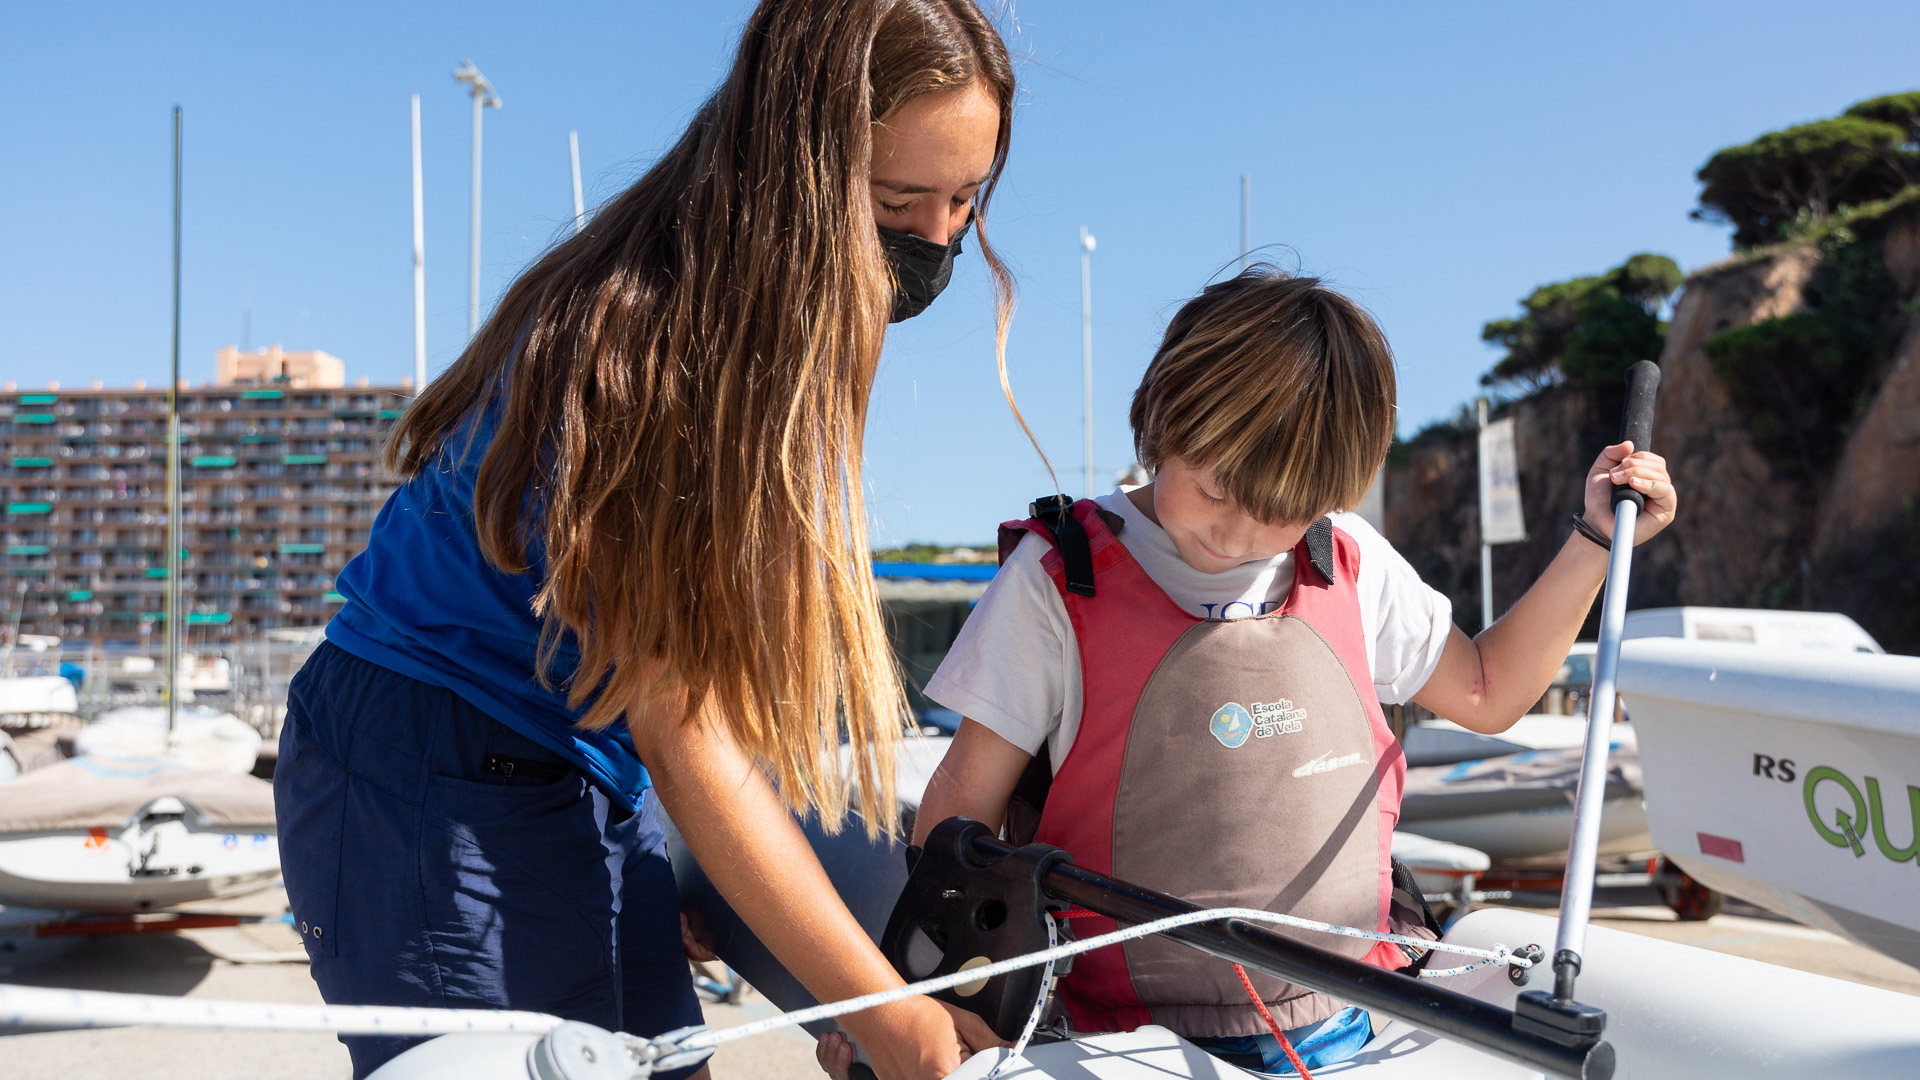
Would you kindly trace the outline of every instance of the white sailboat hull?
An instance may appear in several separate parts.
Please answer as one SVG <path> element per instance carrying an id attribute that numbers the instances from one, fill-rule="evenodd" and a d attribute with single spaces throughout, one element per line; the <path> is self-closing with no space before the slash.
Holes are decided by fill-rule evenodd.
<path id="1" fill-rule="evenodd" d="M 1589 929 L 1577 999 L 1607 1010 L 1606 1040 L 1616 1052 L 1615 1077 L 1634 1080 L 1707 1080 L 1762 1076 L 1905 1080 L 1920 1074 L 1920 998 L 1605 928 Z M 1235 1080 L 1259 1076 L 1214 1058 L 1165 1028 L 1148 1026 L 1132 1032 L 1037 1044 L 999 1075 L 1010 1080 Z M 1367 1080 L 1530 1080 L 1542 1074 L 1396 1020 L 1386 1023 L 1358 1056 L 1314 1073 Z M 375 1080 L 529 1080 L 550 1075 L 529 1065 L 536 1036 L 448 1035 L 397 1056 L 373 1074 Z M 1448 932 L 1446 941 L 1486 948 L 1498 943 L 1552 945 L 1557 924 L 1553 918 L 1512 910 L 1483 909 L 1467 915 Z M 1510 1009 L 1519 991 L 1500 966 L 1448 980 L 1450 989 Z M 983 1080 L 1006 1051 L 997 1049 L 973 1057 L 949 1080 Z M 1552 975 L 1543 971 L 1529 981 L 1529 990 L 1551 987 Z"/>
<path id="2" fill-rule="evenodd" d="M 1565 860 L 1574 814 L 1571 805 L 1556 805 L 1504 813 L 1421 821 L 1404 827 L 1425 837 L 1480 850 L 1496 862 L 1514 864 L 1538 861 L 1557 863 Z M 1649 836 L 1646 813 L 1638 797 L 1608 800 L 1603 806 L 1600 855 L 1626 855 L 1648 851 L 1655 846 Z"/>
<path id="3" fill-rule="evenodd" d="M 1591 928 L 1577 998 L 1607 1010 L 1605 1038 L 1617 1054 L 1614 1076 L 1634 1080 L 1709 1080 L 1770 1076 L 1812 1076 L 1868 1080 L 1892 1080 L 1920 1075 L 1920 998 L 1603 928 Z M 1148 1027 L 1133 1032 L 1031 1047 L 1024 1056 L 1029 1067 L 1003 1070 L 1002 1077 L 1036 1080 L 1097 1077 L 1101 1080 L 1240 1080 L 1261 1075 L 1226 1065 L 1164 1028 Z M 1374 1080 L 1532 1080 L 1542 1073 L 1432 1035 L 1399 1020 L 1389 1023 L 1351 1060 L 1313 1071 L 1318 1075 Z M 1446 940 L 1485 947 L 1499 941 L 1552 945 L 1557 920 L 1528 913 L 1486 908 L 1466 915 Z M 1447 981 L 1468 996 L 1510 1009 L 1520 990 L 1497 967 Z M 950 1080 L 982 1080 L 1004 1050 L 972 1058 Z M 1551 985 L 1550 974 L 1531 979 L 1529 989 Z"/>
<path id="4" fill-rule="evenodd" d="M 239 895 L 270 886 L 280 874 L 271 785 L 254 777 L 192 770 L 164 760 L 82 758 L 29 773 L 0 788 L 0 905 L 96 913 L 139 913 L 195 901 Z"/>
<path id="5" fill-rule="evenodd" d="M 135 913 L 159 910 L 190 902 L 242 895 L 271 886 L 280 877 L 277 839 L 272 830 L 239 832 L 199 830 L 182 821 L 168 821 L 144 830 L 136 823 L 119 830 L 77 830 L 0 838 L 0 904 L 89 913 Z"/>
<path id="6" fill-rule="evenodd" d="M 1737 644 L 1651 639 L 1623 645 L 1620 688 L 1638 730 L 1651 839 L 1688 874 L 1706 885 L 1802 922 L 1841 934 L 1911 965 L 1920 966 L 1920 757 L 1920 657 L 1833 653 Z"/>

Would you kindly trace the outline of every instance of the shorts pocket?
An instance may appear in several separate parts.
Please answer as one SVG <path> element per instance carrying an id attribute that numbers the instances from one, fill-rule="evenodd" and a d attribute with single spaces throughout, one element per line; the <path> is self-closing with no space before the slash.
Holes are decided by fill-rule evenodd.
<path id="1" fill-rule="evenodd" d="M 347 771 L 311 739 L 297 713 L 290 709 L 282 729 L 280 753 L 273 780 L 281 868 L 293 922 L 310 956 L 336 956 L 338 935 L 332 935 L 338 909 L 348 782 Z"/>
<path id="2" fill-rule="evenodd" d="M 619 1021 L 613 974 L 613 894 L 608 859 L 584 780 L 576 772 L 551 783 L 522 786 L 435 775 L 428 782 L 420 851 L 427 930 L 447 1003 L 511 1003 L 511 1007 L 552 1012 L 613 1028 Z"/>

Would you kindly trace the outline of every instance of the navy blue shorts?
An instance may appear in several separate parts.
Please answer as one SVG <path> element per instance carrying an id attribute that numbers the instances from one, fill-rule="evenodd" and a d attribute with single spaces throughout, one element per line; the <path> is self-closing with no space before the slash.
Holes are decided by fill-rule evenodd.
<path id="1" fill-rule="evenodd" d="M 676 889 L 650 792 L 638 813 L 628 815 L 561 757 L 487 716 L 449 690 L 417 681 L 323 643 L 291 683 L 274 782 L 284 880 L 316 982 L 328 1003 L 523 1009 L 544 1012 L 646 1037 L 702 1021 L 681 944 Z M 344 1037 L 359 1079 L 420 1040 L 383 1037 Z"/>

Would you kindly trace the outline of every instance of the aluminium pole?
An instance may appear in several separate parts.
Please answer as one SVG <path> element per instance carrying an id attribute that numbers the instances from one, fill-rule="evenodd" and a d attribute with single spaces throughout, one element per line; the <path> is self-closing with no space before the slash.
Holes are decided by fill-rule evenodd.
<path id="1" fill-rule="evenodd" d="M 1091 255 L 1097 243 L 1083 224 L 1080 228 L 1081 265 L 1081 294 L 1083 378 L 1084 478 L 1086 497 L 1090 499 L 1096 495 L 1094 476 L 1093 389 L 1093 363 L 1092 340 L 1090 265 Z"/>
<path id="2" fill-rule="evenodd" d="M 420 99 L 418 94 L 414 94 L 411 101 L 412 123 L 413 299 L 414 329 L 414 391 L 416 396 L 423 391 L 426 377 L 423 169 L 421 143 Z"/>
<path id="3" fill-rule="evenodd" d="M 470 253 L 469 340 L 477 335 L 480 297 L 481 219 L 481 177 L 483 95 L 476 85 L 473 95 L 473 118 L 471 196 Z"/>
<path id="4" fill-rule="evenodd" d="M 577 131 L 569 130 L 569 139 L 572 189 L 574 213 L 574 231 L 578 234 L 584 227 L 584 209 L 578 146 Z"/>
<path id="5" fill-rule="evenodd" d="M 178 708 L 178 669 L 180 658 L 180 577 L 182 570 L 180 520 L 181 516 L 179 407 L 181 318 L 181 263 L 182 109 L 177 105 L 173 112 L 172 295 L 171 373 L 168 396 L 167 459 L 166 597 L 165 602 L 165 694 L 168 738 L 176 728 Z"/>
<path id="6" fill-rule="evenodd" d="M 1251 174 L 1243 173 L 1241 177 L 1240 244 L 1240 256 L 1239 260 L 1240 270 L 1244 272 L 1248 264 L 1251 250 L 1250 229 Z"/>
<path id="7" fill-rule="evenodd" d="M 474 105 L 471 208 L 469 340 L 476 336 L 479 327 L 481 226 L 482 113 L 485 107 L 501 108 L 503 102 L 490 83 L 470 60 L 463 60 L 461 67 L 455 71 L 455 80 L 470 87 Z"/>
<path id="8" fill-rule="evenodd" d="M 1486 499 L 1483 495 L 1481 500 L 1480 545 L 1482 631 L 1491 626 L 1494 618 L 1491 545 L 1487 539 Z M 1488 425 L 1489 413 L 1489 403 L 1486 397 L 1480 397 L 1476 403 L 1478 429 L 1484 431 Z M 1485 471 L 1487 467 L 1483 449 L 1479 456 L 1478 465 L 1481 475 L 1481 491 L 1486 489 Z"/>

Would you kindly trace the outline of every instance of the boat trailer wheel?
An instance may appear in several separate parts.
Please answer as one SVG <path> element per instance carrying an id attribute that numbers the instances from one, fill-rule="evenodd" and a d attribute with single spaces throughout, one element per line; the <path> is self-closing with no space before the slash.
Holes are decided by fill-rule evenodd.
<path id="1" fill-rule="evenodd" d="M 1653 878 L 1653 884 L 1662 902 L 1674 912 L 1680 921 L 1704 921 L 1720 913 L 1724 909 L 1725 895 L 1709 888 L 1684 873 L 1668 859 L 1662 858 Z"/>

